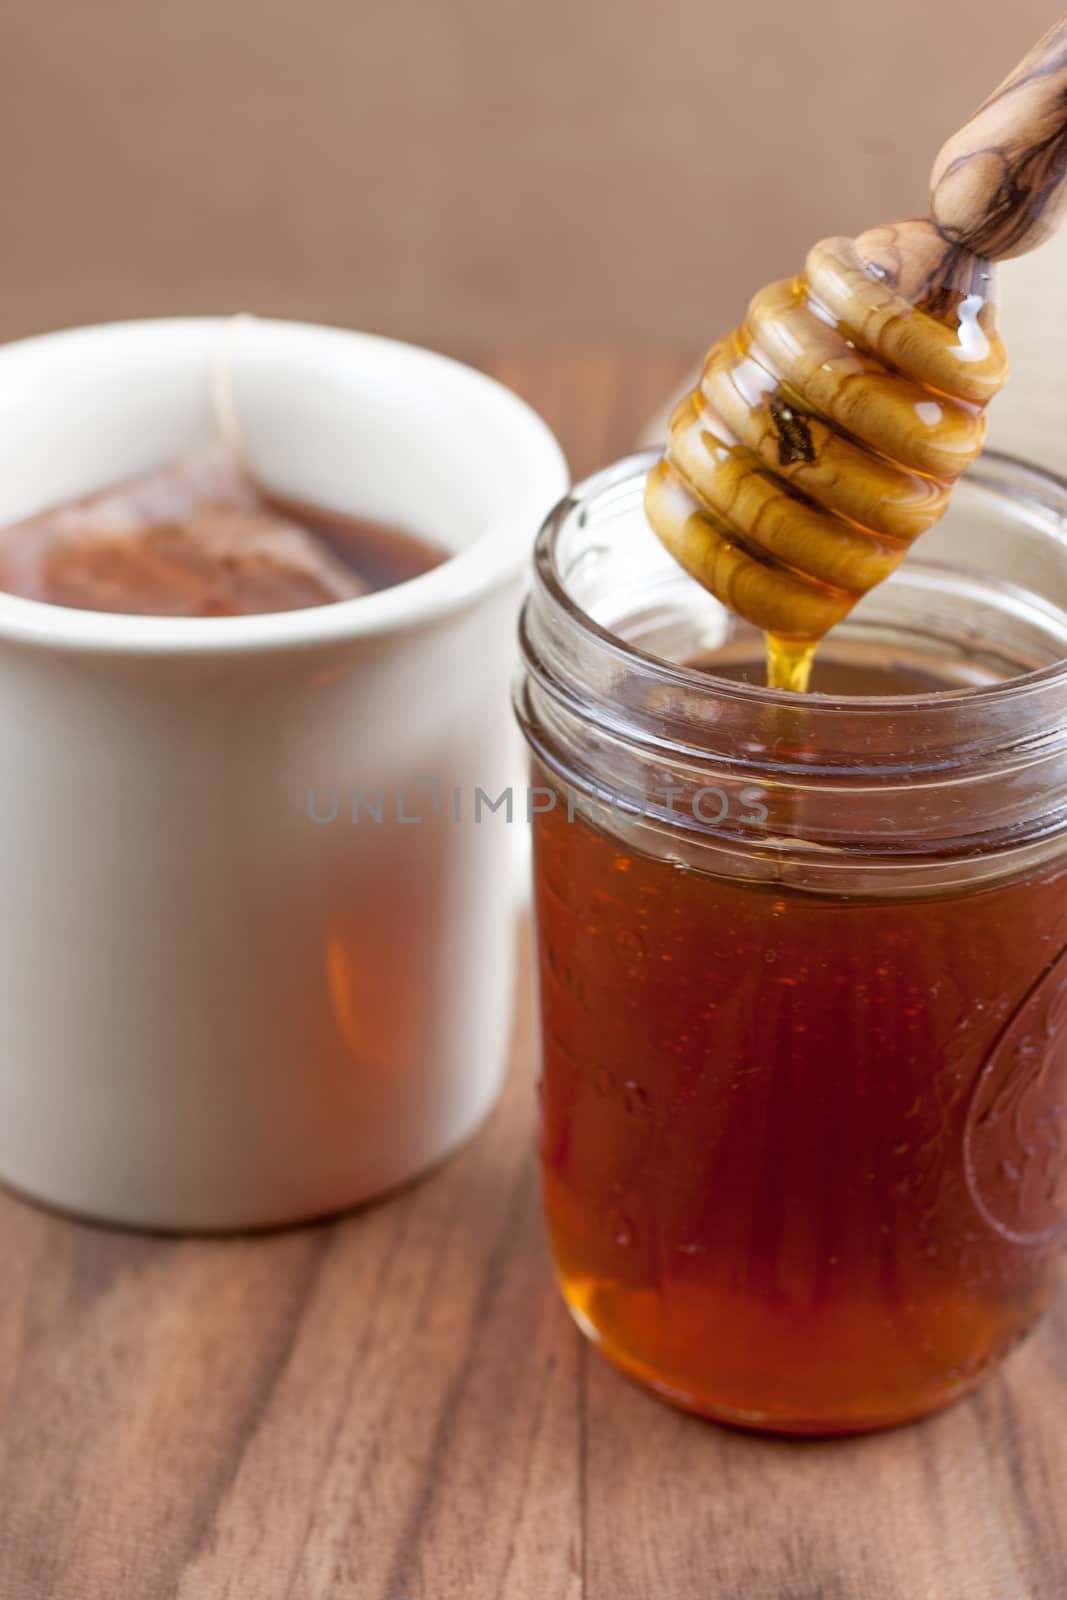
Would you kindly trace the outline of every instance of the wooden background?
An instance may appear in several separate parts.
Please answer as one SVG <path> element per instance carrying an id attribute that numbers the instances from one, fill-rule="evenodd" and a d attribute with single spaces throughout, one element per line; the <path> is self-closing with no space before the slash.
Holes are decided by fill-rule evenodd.
<path id="1" fill-rule="evenodd" d="M 368 327 L 455 350 L 492 344 L 702 345 L 737 316 L 753 286 L 796 269 L 812 240 L 925 209 L 927 170 L 939 145 L 1057 14 L 1051 0 L 820 0 L 306 0 L 0 0 L 0 187 L 3 245 L 0 338 L 79 321 L 174 311 L 260 311 Z"/>
<path id="2" fill-rule="evenodd" d="M 520 966 L 512 1063 L 504 1098 L 487 1125 L 455 1160 L 408 1192 L 336 1222 L 255 1238 L 169 1241 L 99 1229 L 53 1217 L 0 1192 L 0 1600 L 1058 1600 L 1067 1590 L 1067 1293 L 1041 1328 L 975 1396 L 922 1425 L 867 1439 L 818 1443 L 776 1442 L 725 1431 L 673 1412 L 608 1370 L 571 1325 L 553 1284 L 542 1233 L 534 1156 L 534 1036 L 527 949 Z M 678 360 L 602 354 L 564 358 L 501 352 L 489 364 L 550 416 L 580 473 L 626 448 L 645 409 L 682 374 Z"/>

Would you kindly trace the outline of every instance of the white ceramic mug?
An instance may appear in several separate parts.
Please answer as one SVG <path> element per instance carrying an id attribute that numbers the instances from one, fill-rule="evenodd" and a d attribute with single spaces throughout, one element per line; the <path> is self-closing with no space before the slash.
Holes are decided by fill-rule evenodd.
<path id="1" fill-rule="evenodd" d="M 514 778 L 508 696 L 515 616 L 527 554 L 541 518 L 566 487 L 566 465 L 548 429 L 520 400 L 482 375 L 431 353 L 370 336 L 297 324 L 196 319 L 121 324 L 46 335 L 0 349 L 0 523 L 116 482 L 209 443 L 215 432 L 210 379 L 225 348 L 231 399 L 253 471 L 277 492 L 403 525 L 457 552 L 439 568 L 395 588 L 330 606 L 247 618 L 172 619 L 75 611 L 0 595 L 0 1177 L 28 1194 L 87 1216 L 150 1227 L 208 1229 L 279 1223 L 352 1205 L 410 1179 L 460 1144 L 493 1104 L 504 1063 L 512 981 L 512 833 L 501 810 L 473 818 L 477 789 L 494 796 Z"/>

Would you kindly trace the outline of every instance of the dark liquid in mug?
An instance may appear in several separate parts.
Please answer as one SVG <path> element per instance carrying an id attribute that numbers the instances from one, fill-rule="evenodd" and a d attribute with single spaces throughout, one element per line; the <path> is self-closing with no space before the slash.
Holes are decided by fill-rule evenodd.
<path id="1" fill-rule="evenodd" d="M 55 605 L 115 613 L 194 617 L 229 616 L 280 612 L 339 602 L 399 584 L 428 571 L 447 560 L 448 551 L 410 533 L 375 521 L 277 497 L 262 489 L 229 456 L 216 453 L 183 461 L 0 530 L 0 590 Z"/>

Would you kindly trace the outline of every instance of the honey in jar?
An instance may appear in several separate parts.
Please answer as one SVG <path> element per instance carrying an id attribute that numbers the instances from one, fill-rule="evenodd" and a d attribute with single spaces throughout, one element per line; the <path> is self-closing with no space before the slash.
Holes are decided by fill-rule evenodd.
<path id="1" fill-rule="evenodd" d="M 1035 1323 L 1050 1293 L 1067 1205 L 1067 673 L 1067 556 L 1054 533 L 1064 491 L 1035 472 L 991 457 L 961 483 L 951 511 L 917 554 L 822 645 L 811 696 L 779 696 L 759 687 L 763 641 L 680 575 L 641 537 L 641 464 L 625 463 L 581 487 L 544 530 L 523 630 L 526 673 L 518 703 L 544 802 L 534 818 L 535 886 L 543 1050 L 541 1155 L 550 1240 L 564 1296 L 581 1328 L 615 1364 L 662 1395 L 704 1415 L 762 1429 L 823 1434 L 886 1426 L 928 1413 L 963 1393 Z"/>

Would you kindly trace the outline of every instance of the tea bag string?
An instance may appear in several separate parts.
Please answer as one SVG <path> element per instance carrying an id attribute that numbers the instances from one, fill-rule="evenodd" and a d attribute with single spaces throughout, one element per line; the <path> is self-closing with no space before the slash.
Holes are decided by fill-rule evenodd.
<path id="1" fill-rule="evenodd" d="M 239 415 L 233 383 L 233 371 L 238 342 L 258 320 L 252 313 L 242 312 L 229 318 L 222 331 L 218 347 L 210 363 L 208 375 L 210 403 L 215 422 L 225 447 L 246 474 L 251 475 L 251 466 Z"/>

